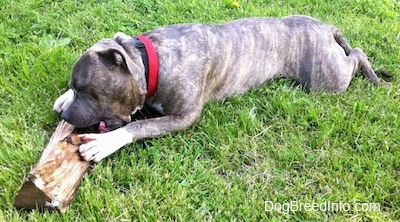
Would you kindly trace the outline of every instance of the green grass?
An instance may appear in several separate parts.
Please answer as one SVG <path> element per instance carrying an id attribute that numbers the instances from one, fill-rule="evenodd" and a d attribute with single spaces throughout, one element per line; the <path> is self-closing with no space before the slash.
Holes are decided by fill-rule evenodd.
<path id="1" fill-rule="evenodd" d="M 175 221 L 394 221 L 400 219 L 400 120 L 399 116 L 400 98 L 400 85 L 397 77 L 400 72 L 400 3 L 395 0 L 339 0 L 335 1 L 305 0 L 291 1 L 239 0 L 239 7 L 234 6 L 231 0 L 215 1 L 208 0 L 168 1 L 137 0 L 124 2 L 119 0 L 103 1 L 74 1 L 16 0 L 0 2 L 0 221 Z M 211 102 L 206 105 L 201 118 L 190 130 L 130 145 L 98 164 L 93 173 L 85 178 L 76 197 L 64 215 L 34 210 L 30 212 L 16 210 L 12 205 L 23 179 L 38 159 L 60 118 L 52 109 L 53 101 L 67 88 L 70 72 L 74 62 L 82 52 L 103 37 L 110 37 L 118 30 L 134 35 L 168 24 L 194 22 L 217 23 L 249 16 L 284 16 L 291 14 L 305 14 L 333 24 L 340 28 L 354 47 L 361 47 L 369 57 L 375 68 L 386 69 L 395 75 L 391 88 L 375 88 L 364 78 L 356 78 L 346 93 L 337 95 L 322 93 L 305 93 L 286 80 L 279 80 L 241 96 L 236 96 L 224 102 Z M 314 211 L 266 212 L 263 203 L 269 200 L 282 205 L 289 202 L 308 203 L 379 203 L 380 211 Z"/>

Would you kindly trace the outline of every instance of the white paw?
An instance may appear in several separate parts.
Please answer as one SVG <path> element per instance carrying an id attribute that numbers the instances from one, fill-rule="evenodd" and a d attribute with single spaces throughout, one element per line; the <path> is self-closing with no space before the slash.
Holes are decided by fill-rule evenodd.
<path id="1" fill-rule="evenodd" d="M 69 105 L 73 102 L 75 95 L 74 91 L 71 89 L 69 89 L 69 90 L 56 99 L 55 104 L 54 102 L 53 110 L 59 113 L 60 113 L 67 109 Z"/>
<path id="2" fill-rule="evenodd" d="M 113 131 L 105 133 L 99 134 L 84 134 L 80 135 L 83 141 L 90 141 L 86 143 L 81 145 L 80 146 L 79 151 L 83 159 L 87 161 L 91 161 L 98 162 L 115 152 L 124 146 L 131 143 L 133 139 L 131 134 L 124 129 L 120 128 Z"/>

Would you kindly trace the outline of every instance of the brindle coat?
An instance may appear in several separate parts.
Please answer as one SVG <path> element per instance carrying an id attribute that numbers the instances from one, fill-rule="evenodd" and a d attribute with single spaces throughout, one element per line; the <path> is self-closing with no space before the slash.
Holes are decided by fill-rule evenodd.
<path id="1" fill-rule="evenodd" d="M 86 127 L 103 121 L 111 132 L 103 134 L 88 134 L 84 136 L 97 139 L 81 146 L 81 154 L 88 160 L 98 161 L 134 140 L 158 136 L 190 127 L 200 116 L 204 103 L 211 99 L 224 99 L 235 93 L 243 93 L 266 82 L 281 77 L 293 78 L 304 86 L 306 90 L 334 92 L 342 92 L 347 89 L 354 74 L 360 70 L 375 85 L 379 85 L 380 81 L 373 70 L 365 54 L 359 48 L 352 49 L 343 35 L 336 27 L 305 16 L 291 16 L 280 19 L 272 18 L 250 18 L 217 25 L 195 24 L 182 24 L 159 28 L 144 35 L 151 39 L 157 51 L 160 66 L 158 83 L 155 95 L 146 99 L 146 90 L 145 70 L 139 51 L 136 47 L 132 38 L 122 33 L 117 33 L 113 39 L 103 39 L 84 53 L 74 66 L 70 83 L 71 90 L 56 101 L 55 110 L 62 112 L 62 118 L 78 127 Z M 130 116 L 132 112 L 142 107 L 146 103 L 157 108 L 164 116 L 131 122 Z M 116 136 L 124 134 L 119 142 L 112 142 Z"/>

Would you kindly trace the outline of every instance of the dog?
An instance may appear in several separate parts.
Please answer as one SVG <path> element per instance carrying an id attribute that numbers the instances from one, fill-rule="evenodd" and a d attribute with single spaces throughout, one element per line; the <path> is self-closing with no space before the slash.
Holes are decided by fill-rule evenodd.
<path id="1" fill-rule="evenodd" d="M 352 48 L 344 36 L 336 27 L 307 16 L 290 16 L 282 18 L 248 18 L 217 25 L 203 24 L 180 24 L 159 28 L 141 35 L 147 41 L 151 43 L 147 45 L 139 39 L 119 32 L 111 39 L 102 39 L 86 51 L 75 63 L 69 84 L 70 89 L 55 101 L 54 110 L 60 113 L 63 119 L 79 128 L 97 125 L 101 133 L 81 134 L 88 142 L 80 146 L 79 151 L 81 156 L 88 161 L 98 162 L 126 145 L 138 140 L 155 137 L 189 128 L 200 117 L 204 103 L 210 100 L 222 100 L 234 94 L 240 94 L 275 79 L 283 77 L 291 78 L 301 84 L 306 91 L 321 91 L 337 93 L 344 92 L 348 87 L 353 76 L 359 71 L 372 83 L 377 86 L 382 84 L 362 50 L 358 48 Z M 145 105 L 155 108 L 162 116 L 135 121 L 130 116 Z M 149 96 L 148 74 L 152 60 L 157 60 L 155 65 L 157 82 Z M 153 48 L 154 52 L 142 50 L 144 48 Z M 156 59 L 148 57 L 151 52 Z"/>

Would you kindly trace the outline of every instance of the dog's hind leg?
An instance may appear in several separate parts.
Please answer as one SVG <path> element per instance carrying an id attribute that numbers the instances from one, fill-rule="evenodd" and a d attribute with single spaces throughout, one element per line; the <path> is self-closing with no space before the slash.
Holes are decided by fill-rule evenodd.
<path id="1" fill-rule="evenodd" d="M 354 70 L 352 75 L 354 76 L 357 71 L 361 70 L 363 75 L 368 78 L 370 82 L 376 86 L 380 86 L 380 81 L 378 77 L 374 71 L 371 67 L 371 65 L 367 58 L 367 56 L 363 53 L 361 49 L 357 48 L 355 48 L 350 51 L 348 57 L 354 61 Z"/>
<path id="2" fill-rule="evenodd" d="M 352 74 L 352 76 L 354 76 L 356 72 L 360 71 L 361 70 L 364 76 L 368 78 L 370 82 L 374 84 L 375 86 L 379 86 L 380 85 L 380 81 L 378 77 L 372 68 L 370 62 L 369 62 L 367 57 L 361 49 L 357 48 L 352 48 L 345 37 L 344 36 L 340 31 L 334 27 L 333 26 L 334 30 L 333 31 L 336 42 L 342 47 L 346 54 L 354 63 L 354 70 Z"/>

